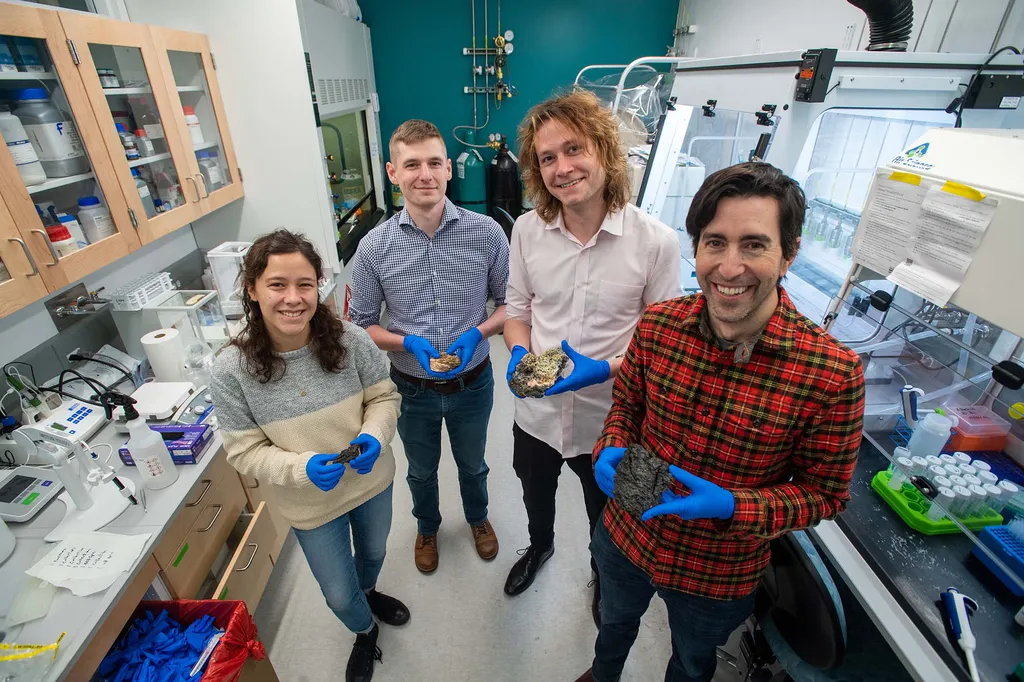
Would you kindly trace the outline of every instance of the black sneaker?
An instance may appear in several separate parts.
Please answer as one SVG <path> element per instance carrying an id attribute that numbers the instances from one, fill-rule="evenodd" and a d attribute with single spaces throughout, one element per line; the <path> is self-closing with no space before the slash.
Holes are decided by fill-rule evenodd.
<path id="1" fill-rule="evenodd" d="M 400 600 L 372 589 L 366 596 L 371 611 L 379 621 L 392 626 L 400 626 L 406 624 L 410 618 L 409 610 Z"/>
<path id="2" fill-rule="evenodd" d="M 363 634 L 357 634 L 355 642 L 346 668 L 346 682 L 371 682 L 375 661 L 382 661 L 382 652 L 376 645 L 379 632 L 379 628 L 375 623 L 373 628 L 370 632 Z"/>

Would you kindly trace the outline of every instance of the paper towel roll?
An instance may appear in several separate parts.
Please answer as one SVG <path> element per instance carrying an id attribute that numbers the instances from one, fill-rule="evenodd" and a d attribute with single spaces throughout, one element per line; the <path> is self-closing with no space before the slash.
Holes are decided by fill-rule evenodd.
<path id="1" fill-rule="evenodd" d="M 184 354 L 183 341 L 177 329 L 171 328 L 156 330 L 145 335 L 140 339 L 157 381 L 164 382 L 177 382 L 182 381 L 182 374 Z"/>

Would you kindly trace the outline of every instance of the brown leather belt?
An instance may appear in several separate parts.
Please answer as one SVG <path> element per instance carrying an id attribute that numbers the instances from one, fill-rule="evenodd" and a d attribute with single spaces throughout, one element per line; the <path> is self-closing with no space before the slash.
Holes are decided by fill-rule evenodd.
<path id="1" fill-rule="evenodd" d="M 400 371 L 393 367 L 390 370 L 392 377 L 397 377 L 421 389 L 429 389 L 443 395 L 450 395 L 462 390 L 469 384 L 476 380 L 491 365 L 489 357 L 472 369 L 459 375 L 453 379 L 441 380 L 416 377 Z"/>

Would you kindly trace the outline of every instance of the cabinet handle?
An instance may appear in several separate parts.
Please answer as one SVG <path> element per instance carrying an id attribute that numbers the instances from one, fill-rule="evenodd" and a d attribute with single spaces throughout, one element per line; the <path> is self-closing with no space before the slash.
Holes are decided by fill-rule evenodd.
<path id="1" fill-rule="evenodd" d="M 204 194 L 202 197 L 204 199 L 209 197 L 209 192 L 206 184 L 205 179 L 200 173 L 195 176 L 197 180 L 202 186 Z"/>
<path id="2" fill-rule="evenodd" d="M 210 489 L 212 485 L 212 479 L 203 479 L 202 481 L 205 485 L 205 487 L 198 499 L 194 502 L 184 504 L 186 508 L 190 508 L 198 506 L 202 501 L 207 493 Z"/>
<path id="3" fill-rule="evenodd" d="M 250 567 L 253 562 L 258 551 L 258 543 L 248 543 L 247 546 L 253 547 L 253 552 L 250 558 L 244 567 L 236 569 L 237 572 L 244 572 Z"/>
<path id="4" fill-rule="evenodd" d="M 19 238 L 8 238 L 8 242 L 15 242 L 20 245 L 24 253 L 32 268 L 32 272 L 27 276 L 34 276 L 39 274 L 39 271 L 25 242 Z"/>
<path id="5" fill-rule="evenodd" d="M 186 180 L 191 181 L 196 198 L 192 203 L 198 203 L 202 197 L 199 192 L 197 184 L 194 177 L 190 176 L 186 176 Z"/>
<path id="6" fill-rule="evenodd" d="M 254 485 L 246 486 L 250 489 L 256 489 L 260 487 L 260 483 L 258 479 L 256 478 L 251 479 L 254 481 Z"/>
<path id="7" fill-rule="evenodd" d="M 58 263 L 60 256 L 44 231 L 39 229 L 33 229 L 32 232 L 37 233 L 42 236 L 44 243 L 47 245 L 54 262 L 46 264 L 51 267 L 58 265 Z"/>
<path id="8" fill-rule="evenodd" d="M 220 515 L 223 510 L 223 505 L 213 505 L 209 508 L 216 508 L 217 512 L 207 527 L 199 530 L 200 533 L 209 531 L 213 526 L 216 522 Z"/>

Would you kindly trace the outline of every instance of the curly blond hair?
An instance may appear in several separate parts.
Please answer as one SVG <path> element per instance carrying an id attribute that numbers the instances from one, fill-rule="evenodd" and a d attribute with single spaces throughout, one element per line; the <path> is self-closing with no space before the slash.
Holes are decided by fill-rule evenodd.
<path id="1" fill-rule="evenodd" d="M 548 121 L 558 121 L 581 138 L 600 161 L 607 176 L 603 196 L 609 212 L 614 212 L 623 208 L 631 199 L 631 186 L 627 158 L 621 147 L 617 121 L 590 91 L 579 90 L 554 97 L 532 107 L 518 128 L 520 148 L 520 167 L 527 194 L 536 206 L 537 214 L 547 223 L 553 222 L 561 210 L 561 202 L 549 192 L 543 181 L 535 148 L 535 138 L 538 130 Z"/>

